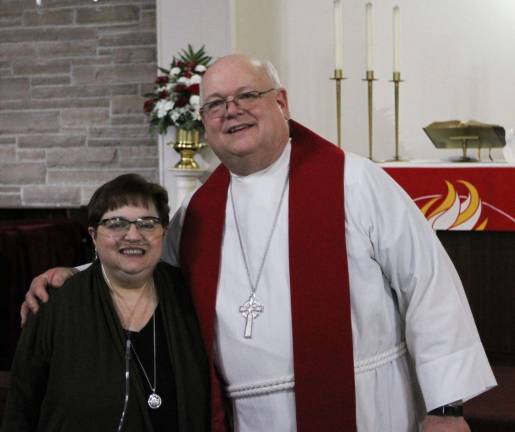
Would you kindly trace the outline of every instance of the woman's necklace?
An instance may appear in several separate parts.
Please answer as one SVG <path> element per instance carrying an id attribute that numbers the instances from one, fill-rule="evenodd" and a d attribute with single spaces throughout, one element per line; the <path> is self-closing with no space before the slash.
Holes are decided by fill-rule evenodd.
<path id="1" fill-rule="evenodd" d="M 152 316 L 153 330 L 153 363 L 154 368 L 153 379 L 153 387 L 150 381 L 147 373 L 132 343 L 130 335 L 131 327 L 136 310 L 143 295 L 146 290 L 147 286 L 153 288 L 154 286 L 153 279 L 149 281 L 142 290 L 136 302 L 135 306 L 131 309 L 120 294 L 114 290 L 102 264 L 101 267 L 102 273 L 108 287 L 113 297 L 116 295 L 120 300 L 129 312 L 129 316 L 127 320 L 123 320 L 123 316 L 116 301 L 113 302 L 117 308 L 120 319 L 124 328 L 127 332 L 127 340 L 126 342 L 128 350 L 132 349 L 135 355 L 135 357 L 142 371 L 151 390 L 147 403 L 151 409 L 158 409 L 162 403 L 162 399 L 156 392 L 157 369 L 156 350 L 155 311 Z M 128 376 L 128 368 L 126 364 L 126 376 Z M 120 424 L 123 424 L 123 419 L 124 415 L 122 413 L 122 419 Z M 145 312 L 147 308 L 147 304 L 144 310 Z M 124 406 L 124 414 L 126 408 Z M 149 304 L 154 302 L 148 302 Z"/>
<path id="2" fill-rule="evenodd" d="M 156 354 L 156 335 L 155 316 L 155 312 L 152 317 L 153 333 L 153 385 L 152 384 L 144 367 L 135 349 L 133 344 L 131 344 L 131 348 L 140 367 L 151 390 L 151 393 L 148 398 L 147 403 L 151 409 L 156 409 L 160 407 L 162 403 L 162 399 L 156 392 L 157 367 Z"/>
<path id="3" fill-rule="evenodd" d="M 150 279 L 145 285 L 141 291 L 133 307 L 130 307 L 122 295 L 118 291 L 114 289 L 109 278 L 106 273 L 103 265 L 101 264 L 102 273 L 113 299 L 113 303 L 117 312 L 123 328 L 128 331 L 140 330 L 132 327 L 133 322 L 138 308 L 141 308 L 141 301 L 148 288 L 152 290 L 153 288 L 153 279 Z M 147 301 L 146 300 L 141 311 L 140 316 L 144 316 L 149 306 L 153 304 L 154 296 L 151 295 Z"/>

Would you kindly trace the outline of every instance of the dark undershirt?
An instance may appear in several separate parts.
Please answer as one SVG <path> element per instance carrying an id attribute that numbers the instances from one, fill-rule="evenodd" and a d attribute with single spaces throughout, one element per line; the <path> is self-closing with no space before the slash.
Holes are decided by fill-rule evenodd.
<path id="1" fill-rule="evenodd" d="M 155 311 L 156 339 L 156 361 L 157 365 L 156 388 L 156 393 L 161 397 L 162 403 L 160 407 L 156 409 L 152 409 L 147 405 L 154 432 L 169 432 L 178 431 L 177 420 L 177 404 L 175 382 L 172 363 L 168 352 L 162 318 L 161 309 L 158 304 Z M 146 372 L 151 384 L 153 385 L 154 375 L 153 348 L 153 321 L 151 318 L 142 330 L 138 332 L 130 332 L 131 342 Z M 151 389 L 137 360 L 133 353 L 130 360 L 135 362 L 140 370 L 143 380 L 143 387 L 145 390 L 147 399 L 151 392 Z"/>

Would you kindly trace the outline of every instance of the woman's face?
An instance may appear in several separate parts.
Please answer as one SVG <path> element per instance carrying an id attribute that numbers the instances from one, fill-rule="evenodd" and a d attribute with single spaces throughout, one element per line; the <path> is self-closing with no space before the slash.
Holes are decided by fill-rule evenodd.
<path id="1" fill-rule="evenodd" d="M 127 287 L 136 286 L 147 281 L 160 258 L 162 250 L 162 244 L 164 233 L 164 229 L 161 224 L 156 224 L 155 229 L 140 229 L 134 224 L 130 224 L 127 229 L 113 229 L 101 224 L 95 229 L 90 227 L 89 230 L 96 248 L 98 256 L 112 282 L 122 284 Z M 157 211 L 153 203 L 149 203 L 149 207 L 129 205 L 107 212 L 100 218 L 103 220 L 118 217 L 132 221 L 139 218 L 158 217 Z"/>

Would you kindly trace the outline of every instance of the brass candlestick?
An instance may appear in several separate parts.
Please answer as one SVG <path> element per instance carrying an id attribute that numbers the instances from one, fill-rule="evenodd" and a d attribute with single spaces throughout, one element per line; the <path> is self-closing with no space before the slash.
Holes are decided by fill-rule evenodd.
<path id="1" fill-rule="evenodd" d="M 335 80 L 336 86 L 336 114 L 337 120 L 337 144 L 341 149 L 341 80 L 347 79 L 343 75 L 343 69 L 338 68 L 334 70 L 334 76 L 330 79 Z"/>
<path id="2" fill-rule="evenodd" d="M 395 83 L 394 84 L 395 108 L 395 153 L 393 161 L 405 161 L 400 157 L 399 150 L 399 98 L 399 86 L 402 81 L 400 75 L 400 71 L 393 71 L 393 78 L 391 82 Z"/>
<path id="3" fill-rule="evenodd" d="M 374 78 L 374 70 L 366 70 L 366 78 L 362 81 L 367 81 L 368 93 L 368 117 L 369 139 L 369 159 L 373 161 L 373 81 L 378 80 Z"/>

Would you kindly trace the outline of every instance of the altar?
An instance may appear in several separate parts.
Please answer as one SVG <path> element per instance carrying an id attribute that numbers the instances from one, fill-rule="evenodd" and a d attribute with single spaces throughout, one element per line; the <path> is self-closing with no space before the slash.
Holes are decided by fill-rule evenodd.
<path id="1" fill-rule="evenodd" d="M 464 231 L 515 231 L 515 164 L 503 163 L 455 163 L 435 162 L 411 163 L 391 162 L 380 164 L 383 168 L 408 194 L 412 198 L 433 228 L 437 230 Z"/>

